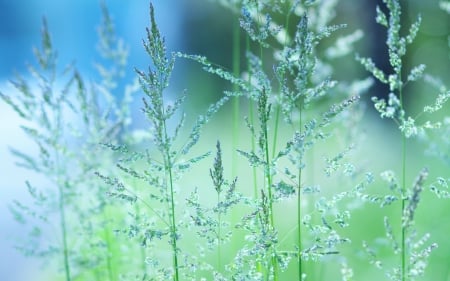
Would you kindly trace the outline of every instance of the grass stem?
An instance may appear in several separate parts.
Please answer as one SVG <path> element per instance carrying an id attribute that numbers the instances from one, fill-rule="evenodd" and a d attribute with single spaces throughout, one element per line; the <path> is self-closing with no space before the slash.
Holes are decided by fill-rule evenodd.
<path id="1" fill-rule="evenodd" d="M 256 167 L 252 167 L 253 190 L 253 196 L 256 200 L 258 197 L 258 189 L 257 176 Z M 253 125 L 254 127 L 254 113 L 253 104 L 249 102 L 249 121 L 252 127 Z M 251 138 L 251 151 L 254 153 L 256 149 L 256 142 L 255 137 L 252 133 Z M 247 82 L 250 86 L 252 77 L 250 62 L 247 61 L 247 67 L 249 72 L 248 75 L 248 80 Z M 250 39 L 248 35 L 246 38 L 246 52 L 250 52 Z"/>
<path id="2" fill-rule="evenodd" d="M 232 151 L 232 171 L 232 177 L 235 177 L 237 172 L 238 167 L 237 154 L 235 153 L 238 146 L 239 134 L 239 124 L 240 120 L 239 116 L 240 110 L 240 102 L 239 97 L 234 97 L 233 102 L 233 128 Z M 238 78 L 240 74 L 240 58 L 241 60 L 240 51 L 240 24 L 236 20 L 233 29 L 233 42 L 232 51 L 233 65 L 232 63 L 233 71 L 233 75 Z M 233 84 L 233 91 L 238 92 L 239 88 L 237 84 Z"/>
<path id="3" fill-rule="evenodd" d="M 297 203 L 297 226 L 298 228 L 297 239 L 298 255 L 297 253 L 298 270 L 298 274 L 299 280 L 302 280 L 303 269 L 302 266 L 302 259 L 301 255 L 302 251 L 302 233 L 301 229 L 302 207 L 302 199 L 301 195 L 302 191 L 301 189 L 302 181 L 302 168 L 299 168 L 298 173 L 298 182 Z M 302 112 L 303 111 L 299 110 L 299 131 L 301 134 L 302 122 Z"/>
<path id="4" fill-rule="evenodd" d="M 402 185 L 401 212 L 402 224 L 401 235 L 401 250 L 402 254 L 401 267 L 401 271 L 402 281 L 406 281 L 407 280 L 406 275 L 406 262 L 407 258 L 406 239 L 406 227 L 403 223 L 406 204 L 405 205 L 406 197 L 405 199 L 406 191 L 406 138 L 404 134 L 402 132 Z"/>
<path id="5" fill-rule="evenodd" d="M 217 237 L 218 241 L 217 258 L 217 271 L 220 272 L 221 272 L 222 267 L 221 256 L 221 226 L 222 222 L 221 217 L 221 212 L 219 209 L 218 214 L 218 228 Z M 220 203 L 220 194 L 218 191 L 217 196 L 217 201 L 219 205 Z"/>
<path id="6" fill-rule="evenodd" d="M 406 190 L 406 139 L 405 132 L 402 132 L 402 141 L 401 139 L 402 151 L 401 159 L 402 165 L 402 172 L 401 195 L 401 212 L 400 216 L 401 220 L 400 219 L 401 225 L 401 281 L 407 281 L 406 274 L 406 262 L 407 258 L 406 235 L 407 235 L 406 231 L 406 227 L 403 222 L 404 220 L 404 216 L 405 212 L 407 191 Z M 403 92 L 401 86 L 399 89 L 400 110 L 404 112 L 404 107 Z M 401 67 L 399 67 L 397 71 L 397 76 L 400 80 L 401 85 Z"/>
<path id="7" fill-rule="evenodd" d="M 65 196 L 64 192 L 63 187 L 59 185 L 58 192 L 59 190 L 59 204 L 60 222 L 62 238 L 63 246 L 63 258 L 65 277 L 66 281 L 71 281 L 71 277 L 69 261 L 68 245 L 67 240 L 67 227 L 66 222 L 65 205 L 64 207 L 65 201 Z"/>
<path id="8" fill-rule="evenodd" d="M 171 166 L 168 167 L 168 168 L 170 188 L 170 192 L 171 216 L 171 242 L 173 254 L 173 264 L 175 272 L 174 279 L 176 281 L 180 280 L 179 279 L 179 274 L 178 257 L 177 236 L 176 222 L 175 215 L 175 207 L 174 196 L 173 181 L 172 170 Z M 170 157 L 168 154 L 168 163 L 170 164 Z"/>
<path id="9" fill-rule="evenodd" d="M 173 166 L 170 149 L 170 143 L 166 143 L 164 146 L 164 151 L 160 151 L 163 153 L 165 172 L 168 177 L 169 188 L 170 196 L 169 208 L 170 222 L 170 231 L 172 251 L 173 257 L 174 277 L 174 281 L 179 281 L 178 249 L 177 242 L 177 232 L 176 221 L 174 191 L 174 187 L 173 172 L 172 170 Z M 161 122 L 164 134 L 164 140 L 170 140 L 169 136 L 167 132 L 167 119 L 162 119 Z M 163 117 L 165 114 L 165 106 L 163 101 L 161 104 L 161 110 Z M 163 91 L 161 87 L 160 92 L 161 96 Z"/>

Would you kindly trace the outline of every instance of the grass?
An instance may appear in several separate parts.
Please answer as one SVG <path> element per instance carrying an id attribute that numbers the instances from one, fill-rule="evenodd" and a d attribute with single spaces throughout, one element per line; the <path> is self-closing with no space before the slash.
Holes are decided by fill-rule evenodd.
<path id="1" fill-rule="evenodd" d="M 38 67 L 29 67 L 42 91 L 32 93 L 30 83 L 20 76 L 13 83 L 21 95 L 0 94 L 1 98 L 29 125 L 21 127 L 39 149 L 38 155 L 27 155 L 13 148 L 12 153 L 20 160 L 19 165 L 43 175 L 51 182 L 50 188 L 27 185 L 35 204 L 27 207 L 16 200 L 11 207 L 12 213 L 30 232 L 33 247 L 17 246 L 27 255 L 58 264 L 58 280 L 378 280 L 430 280 L 425 270 L 438 249 L 433 237 L 442 234 L 427 228 L 422 216 L 434 216 L 425 206 L 448 198 L 448 137 L 448 89 L 439 79 L 425 73 L 425 65 L 421 64 L 406 72 L 408 45 L 413 46 L 421 24 L 421 16 L 406 29 L 402 21 L 400 0 L 383 0 L 385 6 L 376 8 L 376 22 L 388 30 L 386 43 L 390 70 L 379 69 L 372 59 L 355 54 L 355 42 L 362 37 L 360 32 L 347 31 L 344 24 L 332 24 L 339 1 L 238 1 L 222 4 L 234 14 L 231 71 L 202 56 L 169 51 L 157 23 L 157 14 L 150 3 L 150 23 L 142 44 L 150 61 L 147 71 L 135 70 L 142 95 L 141 110 L 148 123 L 143 130 L 130 127 L 130 91 L 120 103 L 113 97 L 126 65 L 127 49 L 118 37 L 106 6 L 102 5 L 103 19 L 99 29 L 99 54 L 108 63 L 96 65 L 102 79 L 87 84 L 74 65 L 59 76 L 56 55 L 45 20 L 43 25 L 42 48 L 36 52 Z M 185 101 L 191 94 L 181 93 L 171 103 L 168 96 L 172 74 L 182 60 L 194 61 L 205 70 L 205 75 L 215 75 L 229 84 L 220 98 L 192 119 L 182 112 Z M 390 149 L 390 138 L 378 138 L 376 124 L 363 119 L 366 106 L 365 94 L 375 81 L 386 85 L 387 95 L 371 98 L 379 117 L 392 120 L 398 129 L 393 140 L 400 149 Z M 340 69 L 339 59 L 352 60 L 354 56 L 372 76 L 346 81 L 337 80 Z M 409 105 L 410 84 L 422 83 L 438 94 L 431 104 Z M 430 151 L 427 167 L 417 167 L 412 151 Z M 49 227 L 58 229 L 57 239 L 47 234 Z M 215 157 L 210 159 L 214 144 L 206 139 L 215 139 Z M 38 249 L 39 241 L 47 241 L 48 247 Z M 230 111 L 231 123 L 223 119 Z M 230 171 L 231 180 L 226 180 L 225 171 Z M 371 264 L 382 271 L 370 271 Z M 384 161 L 389 156 L 400 161 Z M 448 249 L 446 242 L 440 248 Z"/>

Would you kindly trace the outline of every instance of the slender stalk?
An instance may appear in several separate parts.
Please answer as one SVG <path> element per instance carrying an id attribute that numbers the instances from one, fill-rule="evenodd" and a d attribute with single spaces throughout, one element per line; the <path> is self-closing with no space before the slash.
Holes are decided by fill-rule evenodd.
<path id="1" fill-rule="evenodd" d="M 258 191 L 257 176 L 256 167 L 252 167 L 253 188 L 253 192 L 254 192 L 253 196 L 256 200 L 258 197 Z M 249 121 L 252 126 L 254 126 L 254 113 L 253 104 L 249 102 Z M 252 133 L 251 138 L 251 151 L 254 152 L 256 147 L 255 141 L 255 137 Z M 250 64 L 251 63 L 247 62 L 247 67 L 249 71 L 248 76 L 248 84 L 250 84 L 252 75 L 251 70 Z M 250 40 L 248 36 L 246 38 L 246 51 L 248 52 L 250 49 Z"/>
<path id="2" fill-rule="evenodd" d="M 277 138 L 279 126 L 279 121 L 281 113 L 281 109 L 279 105 L 277 105 L 276 108 L 274 124 L 274 133 L 272 145 L 272 157 L 275 157 L 277 141 Z"/>
<path id="3" fill-rule="evenodd" d="M 178 252 L 177 241 L 177 233 L 175 211 L 175 206 L 174 193 L 173 180 L 172 161 L 170 155 L 170 150 L 166 145 L 165 153 L 166 155 L 164 156 L 165 160 L 165 168 L 168 175 L 169 184 L 170 192 L 170 207 L 169 205 L 170 211 L 170 222 L 171 242 L 173 258 L 173 265 L 175 273 L 174 276 L 174 280 L 177 281 L 179 280 Z M 166 140 L 168 136 L 165 121 L 164 119 L 163 124 L 165 138 Z M 164 106 L 161 107 L 164 108 Z"/>
<path id="4" fill-rule="evenodd" d="M 270 227 L 274 228 L 273 201 L 272 188 L 272 177 L 270 171 L 270 164 L 269 148 L 269 144 L 266 142 L 268 141 L 267 126 L 265 126 L 264 136 L 266 140 L 265 151 L 266 160 L 267 166 L 265 170 L 268 194 L 269 210 Z M 271 262 L 273 269 L 273 280 L 276 281 L 278 280 L 278 262 L 275 256 L 273 256 L 272 255 Z"/>
<path id="5" fill-rule="evenodd" d="M 302 204 L 301 199 L 301 195 L 302 189 L 301 191 L 302 177 L 302 168 L 299 168 L 298 173 L 298 183 L 297 204 L 297 224 L 298 230 L 297 237 L 298 255 L 297 253 L 298 268 L 298 272 L 299 280 L 302 280 L 303 269 L 302 266 L 302 260 L 301 256 L 302 250 L 302 241 L 301 222 L 301 218 L 302 214 L 301 210 Z M 302 112 L 303 111 L 299 110 L 299 129 L 301 133 L 302 123 Z"/>
<path id="6" fill-rule="evenodd" d="M 265 124 L 264 129 L 265 149 L 265 162 L 266 160 L 265 176 L 267 184 L 267 188 L 269 201 L 269 208 L 270 214 L 269 212 L 270 218 L 269 216 L 271 226 L 273 227 L 274 225 L 273 207 L 273 203 L 272 184 L 272 177 L 270 171 L 270 160 L 271 162 L 269 151 L 268 135 L 268 131 L 267 124 Z"/>
<path id="7" fill-rule="evenodd" d="M 402 133 L 402 182 L 401 197 L 402 195 L 401 202 L 401 217 L 403 222 L 403 216 L 405 211 L 406 203 L 405 195 L 406 193 L 406 137 L 404 133 Z M 407 258 L 406 245 L 406 227 L 401 222 L 401 250 L 402 254 L 401 261 L 401 271 L 402 281 L 406 281 L 406 262 Z M 399 92 L 401 108 L 403 111 L 403 98 L 402 91 L 400 88 Z"/>
<path id="8" fill-rule="evenodd" d="M 236 96 L 233 99 L 233 133 L 231 156 L 231 172 L 232 178 L 236 178 L 237 174 L 239 161 L 238 161 L 236 152 L 239 144 L 240 132 L 240 98 Z M 239 77 L 241 73 L 241 34 L 240 29 L 241 29 L 239 21 L 235 19 L 233 29 L 233 40 L 232 51 L 233 65 L 232 63 L 233 70 L 233 74 L 235 77 Z M 221 272 L 222 267 L 221 262 L 221 214 L 219 211 L 218 218 L 219 225 L 218 230 L 218 272 Z M 233 91 L 238 92 L 240 87 L 236 84 L 233 84 Z M 231 214 L 231 218 L 234 222 L 234 213 L 232 210 Z M 218 192 L 218 202 L 220 202 L 220 195 Z M 256 176 L 256 173 L 253 174 Z"/>
<path id="9" fill-rule="evenodd" d="M 162 151 L 164 160 L 166 176 L 168 174 L 170 197 L 169 207 L 170 215 L 170 222 L 171 242 L 173 258 L 173 265 L 175 273 L 174 276 L 174 281 L 179 281 L 178 251 L 177 242 L 177 235 L 176 218 L 175 209 L 174 190 L 174 186 L 172 166 L 173 166 L 171 157 L 170 152 L 170 144 L 166 141 L 170 139 L 169 138 L 167 131 L 166 119 L 161 120 L 161 125 L 163 129 L 164 135 L 164 139 L 166 143 L 164 151 Z M 165 109 L 164 102 L 161 102 L 161 108 L 162 116 L 165 116 Z M 161 87 L 160 92 L 162 96 L 163 90 Z"/>
<path id="10" fill-rule="evenodd" d="M 401 186 L 402 184 L 401 191 L 401 216 L 400 214 L 401 222 L 401 277 L 402 281 L 407 281 L 406 274 L 407 249 L 406 244 L 406 228 L 403 224 L 403 217 L 405 212 L 406 202 L 406 142 L 406 137 L 404 132 L 402 132 L 402 163 L 402 181 Z M 402 86 L 399 87 L 400 108 L 404 113 L 404 104 Z M 400 81 L 400 86 L 401 84 L 401 77 L 402 70 L 401 72 L 402 67 L 399 67 L 396 74 Z"/>
<path id="11" fill-rule="evenodd" d="M 239 134 L 239 125 L 240 117 L 239 119 L 240 106 L 239 97 L 234 97 L 233 102 L 233 128 L 232 151 L 232 177 L 235 177 L 237 172 L 237 167 L 238 163 L 237 159 L 237 155 L 235 152 L 238 146 Z M 233 73 L 236 78 L 240 75 L 240 58 L 241 60 L 240 51 L 240 24 L 236 20 L 233 29 L 233 44 L 232 48 L 233 66 Z M 237 92 L 239 90 L 239 86 L 237 84 L 233 84 L 233 90 Z"/>
<path id="12" fill-rule="evenodd" d="M 253 195 L 256 200 L 258 197 L 258 191 L 257 174 L 256 167 L 252 167 L 252 171 L 254 195 Z M 249 120 L 250 124 L 254 125 L 254 113 L 253 106 L 250 102 L 249 107 Z M 252 134 L 251 149 L 253 153 L 255 150 L 255 139 L 253 135 Z"/>
<path id="13" fill-rule="evenodd" d="M 70 268 L 68 247 L 67 238 L 67 231 L 66 214 L 65 205 L 66 201 L 64 188 L 66 187 L 67 182 L 61 179 L 61 175 L 64 173 L 62 169 L 61 164 L 59 152 L 55 152 L 55 157 L 56 179 L 56 184 L 58 188 L 58 206 L 60 217 L 60 223 L 62 239 L 63 247 L 63 260 L 65 276 L 66 281 L 71 281 L 71 275 Z M 62 132 L 62 113 L 59 107 L 54 118 L 54 122 L 56 129 L 55 141 L 58 142 L 60 141 L 60 132 Z M 51 80 L 53 83 L 54 79 L 54 75 L 53 73 Z"/>
<path id="14" fill-rule="evenodd" d="M 401 214 L 401 218 L 403 218 L 403 216 L 405 209 L 405 202 L 406 200 L 404 195 L 406 191 L 406 138 L 404 134 L 402 134 L 402 185 Z M 402 222 L 401 246 L 402 258 L 402 281 L 406 281 L 406 262 L 407 258 L 406 245 L 406 227 L 404 227 Z"/>
<path id="15" fill-rule="evenodd" d="M 270 165 L 271 161 L 270 157 L 269 148 L 268 127 L 266 117 L 264 117 L 265 123 L 263 127 L 264 131 L 264 150 L 266 164 L 265 171 L 265 181 L 267 185 L 269 208 L 269 215 L 270 225 L 273 229 L 274 227 L 273 202 L 272 185 L 272 178 L 270 170 Z M 272 256 L 271 260 L 271 264 L 273 269 L 273 280 L 276 281 L 278 280 L 278 262 L 275 256 Z M 263 47 L 261 43 L 259 45 L 259 53 L 261 64 L 261 68 L 264 69 Z M 262 22 L 262 19 L 259 19 L 259 22 Z M 262 110 L 266 111 L 266 108 L 262 109 Z M 257 14 L 260 15 L 260 13 Z"/>
<path id="16" fill-rule="evenodd" d="M 60 222 L 62 238 L 63 246 L 63 258 L 65 277 L 66 281 L 71 281 L 70 267 L 69 262 L 68 246 L 67 239 L 67 232 L 66 217 L 64 203 L 65 205 L 65 195 L 63 189 L 63 188 L 60 184 L 58 189 L 59 195 L 59 204 Z"/>
<path id="17" fill-rule="evenodd" d="M 269 211 L 269 222 L 271 227 L 274 228 L 273 202 L 272 185 L 272 181 L 273 181 L 271 173 L 270 168 L 271 159 L 269 149 L 269 141 L 268 132 L 267 115 L 260 119 L 264 123 L 262 124 L 264 143 L 264 149 L 265 163 L 266 161 L 264 172 L 266 187 L 268 193 Z M 278 281 L 278 262 L 275 256 L 272 256 L 271 261 L 272 266 L 273 270 L 273 275 L 274 281 Z M 262 114 L 266 115 L 266 108 L 260 108 L 257 110 L 262 111 Z M 262 95 L 266 95 L 267 93 L 262 92 Z M 261 48 L 261 57 L 262 55 L 262 46 Z M 267 97 L 264 98 L 267 99 Z"/>
<path id="18" fill-rule="evenodd" d="M 276 104 L 275 118 L 274 127 L 274 133 L 272 147 L 272 157 L 275 157 L 277 142 L 279 125 L 279 121 L 281 114 L 281 108 L 279 104 Z M 291 8 L 289 7 L 289 3 L 287 3 L 287 7 L 288 11 L 286 18 L 285 24 L 284 28 L 286 32 L 286 34 L 289 34 L 289 22 L 291 14 Z M 284 46 L 288 46 L 288 36 L 286 36 L 284 44 Z M 281 96 L 282 87 L 281 84 L 279 90 Z"/>
<path id="19" fill-rule="evenodd" d="M 169 175 L 170 189 L 171 218 L 171 242 L 173 253 L 173 262 L 175 273 L 174 280 L 177 281 L 179 280 L 178 259 L 178 252 L 176 232 L 177 232 L 176 228 L 175 211 L 174 197 L 173 182 L 172 169 L 170 165 L 168 168 Z M 170 162 L 170 157 L 171 156 L 167 155 L 168 161 L 169 164 Z"/>
<path id="20" fill-rule="evenodd" d="M 221 272 L 222 267 L 221 260 L 221 213 L 219 209 L 218 214 L 218 229 L 217 236 L 218 242 L 217 261 L 217 268 L 218 272 Z M 218 191 L 217 195 L 217 199 L 218 205 L 220 202 L 220 194 Z"/>

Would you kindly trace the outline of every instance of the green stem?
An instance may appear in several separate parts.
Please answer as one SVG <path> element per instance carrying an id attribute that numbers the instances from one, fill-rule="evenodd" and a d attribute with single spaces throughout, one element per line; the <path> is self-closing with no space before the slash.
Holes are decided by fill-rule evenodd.
<path id="1" fill-rule="evenodd" d="M 275 157 L 277 141 L 278 132 L 279 124 L 280 113 L 281 113 L 280 107 L 278 104 L 276 107 L 275 117 L 274 134 L 272 146 L 272 157 Z"/>
<path id="2" fill-rule="evenodd" d="M 269 147 L 268 128 L 266 121 L 263 127 L 264 129 L 264 139 L 265 143 L 264 150 L 266 165 L 265 170 L 265 174 L 267 186 L 269 206 L 269 211 L 270 227 L 274 228 L 273 201 L 272 188 L 272 179 L 270 169 L 270 160 Z M 273 280 L 276 281 L 278 280 L 278 262 L 276 256 L 272 255 L 271 262 L 273 270 Z M 261 68 L 264 69 L 263 47 L 261 43 L 259 45 L 259 49 L 260 55 L 259 53 L 261 64 Z M 275 246 L 273 251 L 276 252 Z M 262 22 L 261 20 L 260 18 L 260 22 Z M 261 110 L 265 110 L 265 108 Z"/>
<path id="3" fill-rule="evenodd" d="M 404 134 L 402 134 L 402 187 L 401 210 L 401 215 L 402 221 L 401 226 L 402 224 L 401 244 L 402 250 L 401 248 L 402 256 L 402 281 L 406 281 L 406 262 L 407 258 L 406 239 L 406 228 L 403 224 L 403 217 L 405 209 L 406 201 L 405 197 L 406 191 L 406 138 Z"/>
<path id="4" fill-rule="evenodd" d="M 301 256 L 302 248 L 302 243 L 301 222 L 301 217 L 302 213 L 301 210 L 302 204 L 301 199 L 301 195 L 302 189 L 301 191 L 302 177 L 302 168 L 299 168 L 298 173 L 298 184 L 297 205 L 297 217 L 298 221 L 297 222 L 298 228 L 297 239 L 298 253 L 297 257 L 298 261 L 298 272 L 299 280 L 302 280 L 303 269 L 302 266 L 302 260 Z M 301 133 L 302 123 L 302 112 L 303 111 L 299 110 L 299 129 Z"/>
<path id="5" fill-rule="evenodd" d="M 56 171 L 56 184 L 58 188 L 58 205 L 60 217 L 60 223 L 62 239 L 63 247 L 63 260 L 65 276 L 66 281 L 71 281 L 71 276 L 69 258 L 68 244 L 67 239 L 67 229 L 65 203 L 66 203 L 65 192 L 64 188 L 68 187 L 68 182 L 61 177 L 61 175 L 64 175 L 65 167 L 61 165 L 60 157 L 59 150 L 55 154 L 55 166 L 53 166 Z M 63 120 L 63 115 L 61 109 L 62 108 L 58 108 L 54 117 L 54 121 L 56 132 L 54 135 L 54 139 L 55 143 L 59 143 L 62 141 L 61 136 Z M 52 86 L 54 83 L 54 70 L 50 80 Z"/>
<path id="6" fill-rule="evenodd" d="M 173 258 L 173 265 L 175 273 L 174 277 L 174 281 L 179 281 L 178 251 L 177 242 L 177 232 L 176 221 L 175 208 L 174 191 L 174 187 L 172 165 L 172 161 L 170 153 L 170 143 L 166 142 L 164 151 L 162 151 L 165 164 L 165 169 L 166 177 L 168 173 L 170 197 L 169 207 L 170 215 L 170 222 L 171 242 Z M 164 139 L 165 141 L 169 140 L 167 130 L 166 119 L 163 119 L 161 122 L 164 132 Z M 162 103 L 161 108 L 162 116 L 165 116 L 164 108 L 164 103 Z M 162 88 L 160 92 L 162 95 Z"/>
<path id="7" fill-rule="evenodd" d="M 267 185 L 269 208 L 269 213 L 270 227 L 275 228 L 274 222 L 273 207 L 272 181 L 272 179 L 270 168 L 271 159 L 270 158 L 269 146 L 268 127 L 266 120 L 263 125 L 264 133 L 263 131 L 265 146 L 264 144 L 265 163 L 266 161 L 265 174 L 265 181 Z M 272 255 L 271 262 L 273 269 L 273 280 L 276 281 L 278 280 L 278 262 L 275 256 Z M 262 59 L 262 47 L 260 44 L 260 55 Z M 264 114 L 266 114 L 266 108 L 259 110 L 264 110 Z M 276 251 L 275 247 L 273 251 Z"/>
<path id="8" fill-rule="evenodd" d="M 217 236 L 218 242 L 217 265 L 218 269 L 217 267 L 218 272 L 221 272 L 222 265 L 221 262 L 221 213 L 219 209 L 218 214 L 218 232 Z M 219 205 L 220 203 L 220 194 L 218 191 L 217 196 L 217 201 Z"/>
<path id="9" fill-rule="evenodd" d="M 166 167 L 169 174 L 170 194 L 170 205 L 171 227 L 171 242 L 173 254 L 173 264 L 175 272 L 174 280 L 177 281 L 179 280 L 178 259 L 177 234 L 175 214 L 174 192 L 173 183 L 173 179 L 171 163 L 169 152 L 167 154 L 167 162 L 168 166 Z"/>
<path id="10" fill-rule="evenodd" d="M 400 217 L 401 227 L 401 281 L 407 281 L 406 274 L 407 249 L 406 244 L 406 228 L 403 224 L 405 210 L 406 192 L 406 137 L 403 131 L 402 134 L 402 167 L 401 200 L 401 213 Z M 403 93 L 401 86 L 399 89 L 400 109 L 403 112 L 405 112 L 404 108 Z M 401 67 L 396 73 L 400 80 L 400 84 L 402 84 L 401 77 Z"/>
<path id="11" fill-rule="evenodd" d="M 177 231 L 176 227 L 175 210 L 174 198 L 173 181 L 172 170 L 170 165 L 168 171 L 169 172 L 170 190 L 170 194 L 171 194 L 170 198 L 171 202 L 170 201 L 171 207 L 171 235 L 173 255 L 173 263 L 175 271 L 174 281 L 178 281 L 179 280 L 178 259 L 178 254 L 177 239 L 176 235 Z M 170 162 L 170 157 L 168 156 L 169 164 Z"/>
<path id="12" fill-rule="evenodd" d="M 256 167 L 252 166 L 253 187 L 254 194 L 253 195 L 256 200 L 258 197 L 258 191 L 257 176 Z M 254 114 L 253 105 L 250 101 L 249 104 L 249 120 L 250 124 L 254 127 Z M 247 61 L 248 75 L 248 80 L 247 82 L 250 86 L 252 75 L 251 70 L 250 63 L 251 62 Z M 252 133 L 251 138 L 251 150 L 254 154 L 256 146 L 255 141 L 255 137 Z M 250 51 L 250 40 L 248 36 L 246 38 L 246 52 Z"/>
<path id="13" fill-rule="evenodd" d="M 70 268 L 69 264 L 67 236 L 67 230 L 66 219 L 64 203 L 65 203 L 65 196 L 63 188 L 60 184 L 58 189 L 59 193 L 59 205 L 60 219 L 61 231 L 63 243 L 63 261 L 64 265 L 65 277 L 66 281 L 70 281 L 71 279 Z"/>
<path id="14" fill-rule="evenodd" d="M 279 125 L 279 121 L 281 113 L 281 106 L 278 104 L 276 104 L 275 121 L 274 130 L 274 134 L 272 148 L 272 157 L 275 157 L 277 142 Z M 289 6 L 289 3 L 287 3 L 288 12 L 287 14 L 284 28 L 286 32 L 286 34 L 289 34 L 289 22 L 291 14 L 291 10 Z M 279 95 L 281 98 L 282 87 L 280 83 L 279 91 Z M 283 42 L 284 46 L 288 46 L 287 35 L 286 37 L 286 39 L 284 43 Z"/>
<path id="15" fill-rule="evenodd" d="M 265 146 L 265 162 L 266 160 L 265 174 L 267 185 L 268 196 L 269 202 L 269 211 L 270 218 L 269 216 L 271 226 L 274 227 L 273 205 L 272 184 L 272 177 L 270 171 L 270 161 L 271 161 L 269 152 L 268 135 L 268 131 L 267 124 L 265 124 L 264 129 L 264 137 L 266 145 Z"/>
<path id="16" fill-rule="evenodd" d="M 239 97 L 234 97 L 233 102 L 233 129 L 232 152 L 232 177 L 235 177 L 237 172 L 237 163 L 238 165 L 236 150 L 238 145 L 239 135 L 239 114 L 240 108 Z M 233 75 L 238 78 L 240 74 L 240 25 L 238 21 L 236 21 L 233 30 L 233 47 L 232 51 L 233 63 Z M 238 84 L 233 84 L 233 89 L 236 93 L 239 89 Z"/>

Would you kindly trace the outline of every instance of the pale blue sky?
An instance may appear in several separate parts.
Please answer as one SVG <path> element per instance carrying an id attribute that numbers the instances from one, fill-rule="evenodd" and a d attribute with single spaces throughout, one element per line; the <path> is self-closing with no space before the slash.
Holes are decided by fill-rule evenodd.
<path id="1" fill-rule="evenodd" d="M 84 73 L 92 72 L 92 65 L 96 58 L 94 48 L 97 41 L 96 28 L 100 22 L 101 13 L 99 1 L 91 0 L 79 0 L 75 1 L 61 0 L 0 0 L 0 61 L 0 79 L 9 78 L 14 71 L 22 72 L 25 68 L 25 62 L 34 62 L 32 47 L 40 44 L 40 29 L 43 16 L 47 18 L 48 24 L 54 43 L 55 48 L 59 51 L 60 64 L 65 64 L 75 60 L 78 67 Z M 149 1 L 145 0 L 122 1 L 118 0 L 105 0 L 115 21 L 117 33 L 122 36 L 130 47 L 130 65 L 138 64 L 144 60 L 144 53 L 142 49 L 141 39 L 145 34 L 145 28 L 148 24 L 148 9 Z M 167 38 L 169 46 L 177 45 L 179 36 L 177 32 L 181 18 L 175 0 L 166 0 L 164 1 L 154 1 L 158 22 L 163 33 Z"/>

